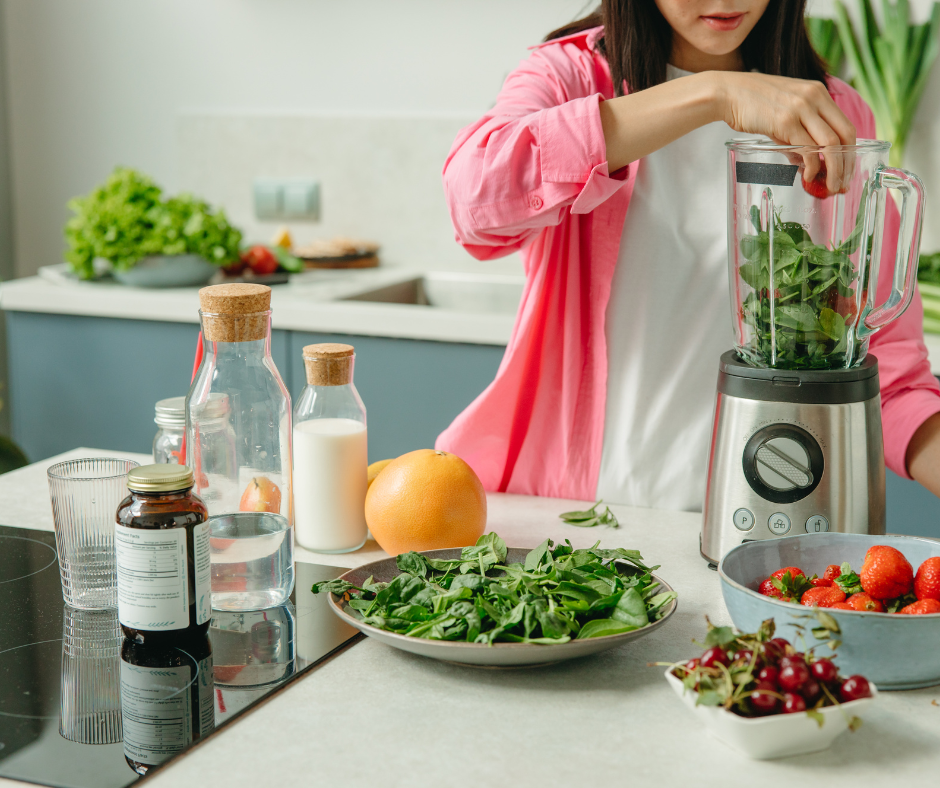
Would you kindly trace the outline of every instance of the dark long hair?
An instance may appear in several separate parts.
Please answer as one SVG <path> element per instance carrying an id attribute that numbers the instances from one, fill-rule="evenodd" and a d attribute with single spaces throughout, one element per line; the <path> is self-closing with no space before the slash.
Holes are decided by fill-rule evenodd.
<path id="1" fill-rule="evenodd" d="M 666 65 L 671 52 L 672 30 L 653 0 L 602 0 L 600 6 L 589 15 L 552 32 L 544 40 L 549 41 L 599 26 L 604 26 L 604 33 L 598 44 L 600 51 L 608 59 L 616 95 L 622 95 L 624 81 L 635 92 L 664 82 L 666 78 Z M 806 0 L 773 0 L 742 45 L 742 53 L 745 71 L 755 69 L 766 74 L 823 81 L 826 75 L 825 67 L 811 46 L 804 20 Z"/>

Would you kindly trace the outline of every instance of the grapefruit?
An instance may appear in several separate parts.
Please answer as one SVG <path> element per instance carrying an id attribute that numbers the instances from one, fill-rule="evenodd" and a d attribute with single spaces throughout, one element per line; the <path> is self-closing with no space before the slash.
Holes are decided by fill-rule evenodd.
<path id="1" fill-rule="evenodd" d="M 467 463 L 455 455 L 430 448 L 407 453 L 388 463 L 374 479 L 367 493 L 365 504 L 366 521 L 372 534 L 382 549 L 392 556 L 412 550 L 419 551 L 469 546 L 473 545 L 485 530 L 487 515 L 485 491 L 479 479 Z"/>
<path id="2" fill-rule="evenodd" d="M 383 469 L 393 461 L 393 459 L 386 459 L 375 462 L 369 465 L 367 470 L 368 480 L 368 486 L 371 486 L 374 480 Z"/>

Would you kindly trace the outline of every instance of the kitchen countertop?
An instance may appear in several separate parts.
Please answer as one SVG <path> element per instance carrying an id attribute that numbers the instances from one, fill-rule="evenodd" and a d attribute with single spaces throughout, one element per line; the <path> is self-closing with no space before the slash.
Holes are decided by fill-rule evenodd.
<path id="1" fill-rule="evenodd" d="M 417 305 L 335 300 L 354 293 L 421 276 L 425 272 L 401 267 L 388 267 L 347 271 L 321 271 L 304 274 L 290 284 L 272 287 L 273 325 L 274 329 L 432 340 L 504 346 L 509 342 L 515 315 L 460 311 Z M 3 310 L 189 323 L 198 323 L 198 288 L 134 288 L 111 282 L 79 282 L 59 284 L 37 276 L 0 283 L 0 306 Z"/>
<path id="2" fill-rule="evenodd" d="M 661 668 L 647 667 L 649 661 L 674 661 L 694 655 L 698 649 L 689 642 L 704 635 L 706 613 L 717 624 L 729 623 L 716 576 L 698 555 L 699 514 L 613 506 L 622 528 L 582 530 L 559 522 L 557 513 L 574 507 L 576 502 L 490 493 L 488 529 L 500 533 L 511 546 L 533 547 L 547 536 L 585 547 L 600 539 L 604 545 L 639 548 L 647 560 L 662 564 L 661 574 L 679 591 L 679 608 L 667 626 L 648 637 L 597 656 L 541 668 L 504 670 L 461 667 L 407 654 L 366 639 L 337 656 L 147 781 L 156 788 L 199 788 L 211 784 L 239 786 L 318 784 L 413 786 L 652 784 L 751 788 L 760 784 L 883 782 L 916 785 L 934 784 L 940 760 L 940 688 L 882 694 L 857 733 L 843 735 L 829 751 L 770 762 L 750 761 L 711 738 L 665 684 Z M 0 508 L 3 524 L 53 530 L 44 468 L 59 459 L 110 454 L 102 451 L 79 449 L 0 477 Z M 361 550 L 338 557 L 298 551 L 297 560 L 352 567 L 385 555 L 372 541 Z M 0 786 L 24 785 L 0 778 Z M 146 462 L 147 455 L 123 455 Z"/>

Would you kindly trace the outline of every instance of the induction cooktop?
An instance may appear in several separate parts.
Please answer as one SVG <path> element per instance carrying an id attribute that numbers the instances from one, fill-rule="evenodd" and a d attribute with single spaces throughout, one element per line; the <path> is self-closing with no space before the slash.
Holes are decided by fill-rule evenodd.
<path id="1" fill-rule="evenodd" d="M 64 605 L 53 533 L 0 526 L 0 777 L 64 788 L 123 788 L 180 756 L 208 735 L 217 735 L 231 722 L 361 635 L 330 612 L 326 596 L 310 594 L 311 584 L 339 576 L 345 569 L 302 563 L 296 564 L 296 587 L 289 603 L 265 610 L 240 613 L 213 611 L 208 640 L 183 641 L 165 649 L 144 649 L 122 640 L 115 611 L 78 611 Z"/>

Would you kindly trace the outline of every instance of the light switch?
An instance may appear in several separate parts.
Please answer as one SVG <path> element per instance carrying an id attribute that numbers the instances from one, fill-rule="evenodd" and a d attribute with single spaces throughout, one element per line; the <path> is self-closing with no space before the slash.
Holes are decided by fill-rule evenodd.
<path id="1" fill-rule="evenodd" d="M 257 218 L 263 220 L 293 220 L 318 221 L 320 213 L 319 182 L 309 178 L 259 178 L 254 181 L 253 188 L 254 209 Z"/>
<path id="2" fill-rule="evenodd" d="M 257 218 L 263 220 L 275 220 L 281 217 L 282 209 L 282 187 L 281 182 L 271 179 L 256 179 L 253 186 L 254 209 Z"/>
<path id="3" fill-rule="evenodd" d="M 285 182 L 283 192 L 283 206 L 284 218 L 291 219 L 300 219 L 315 220 L 319 219 L 318 202 L 318 183 L 308 180 Z"/>

